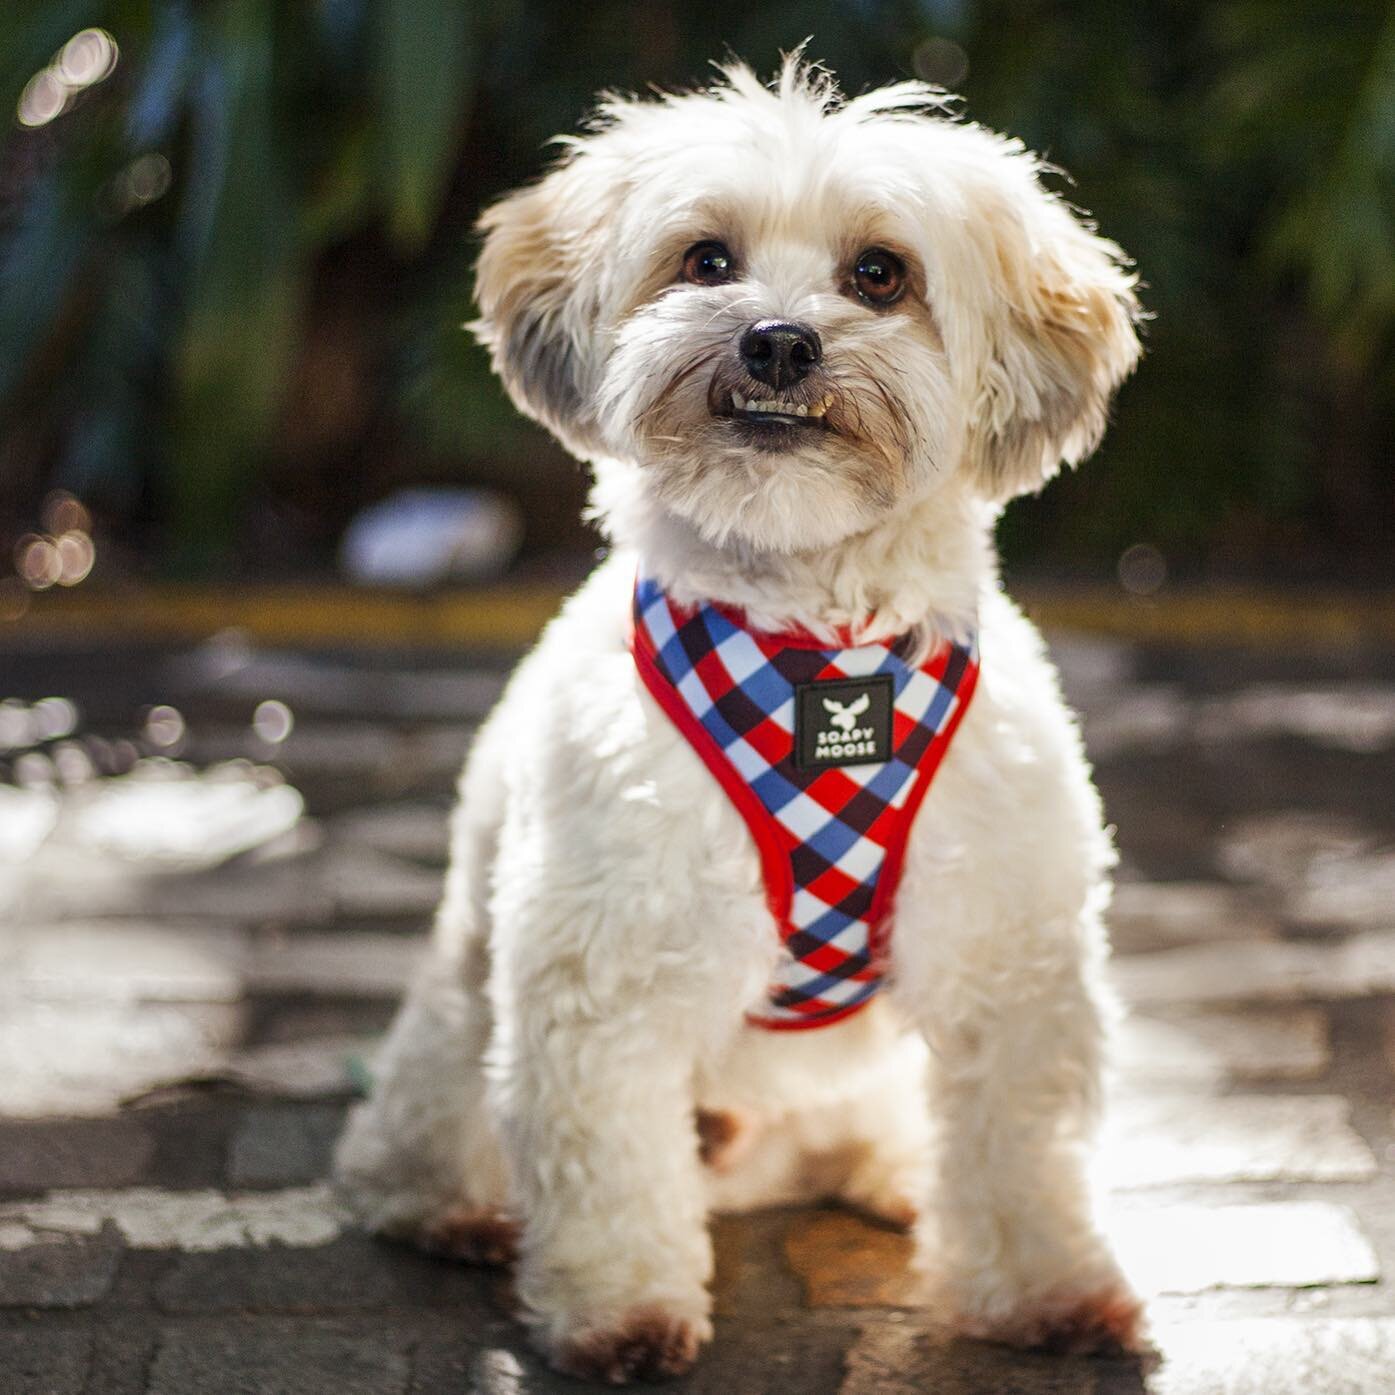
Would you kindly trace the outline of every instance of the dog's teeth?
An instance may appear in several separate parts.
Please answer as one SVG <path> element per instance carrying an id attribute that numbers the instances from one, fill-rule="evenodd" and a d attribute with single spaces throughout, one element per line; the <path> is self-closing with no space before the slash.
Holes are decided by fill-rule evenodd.
<path id="1" fill-rule="evenodd" d="M 746 400 L 738 394 L 732 393 L 733 410 L 756 414 L 771 414 L 806 417 L 822 417 L 826 404 L 809 405 L 773 400 Z"/>

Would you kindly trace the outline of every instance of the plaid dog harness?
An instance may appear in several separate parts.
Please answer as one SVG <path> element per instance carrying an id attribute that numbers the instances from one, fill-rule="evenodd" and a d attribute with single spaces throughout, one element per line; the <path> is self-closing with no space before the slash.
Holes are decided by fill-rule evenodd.
<path id="1" fill-rule="evenodd" d="M 830 648 L 803 632 L 766 634 L 746 629 L 741 613 L 713 603 L 683 609 L 671 601 L 655 581 L 641 577 L 635 591 L 632 649 L 639 673 L 649 691 L 711 770 L 745 820 L 760 853 L 767 898 L 789 956 L 780 962 L 765 1011 L 749 1020 L 774 1030 L 816 1027 L 842 1019 L 866 1005 L 883 980 L 890 910 L 911 825 L 973 692 L 978 673 L 977 643 L 945 645 L 917 668 L 898 657 L 895 641 Z"/>

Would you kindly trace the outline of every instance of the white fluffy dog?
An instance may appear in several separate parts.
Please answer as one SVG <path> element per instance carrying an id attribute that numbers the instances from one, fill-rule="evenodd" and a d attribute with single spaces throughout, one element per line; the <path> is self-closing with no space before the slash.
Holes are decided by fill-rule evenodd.
<path id="1" fill-rule="evenodd" d="M 684 1371 L 710 1332 L 708 1211 L 830 1196 L 917 1233 L 929 1302 L 957 1332 L 1015 1343 L 1091 1350 L 1139 1347 L 1142 1313 L 1097 1227 L 1085 1172 L 1100 1089 L 1105 908 L 1112 853 L 1075 727 L 1037 634 L 1000 591 L 991 533 L 1001 505 L 1089 452 L 1103 430 L 1110 395 L 1139 356 L 1134 282 L 1119 252 L 1041 185 L 1042 164 L 1018 144 L 949 116 L 940 93 L 910 82 L 843 101 L 825 73 L 791 58 L 770 90 L 737 64 L 712 91 L 606 103 L 554 170 L 484 214 L 476 328 L 515 403 L 594 467 L 593 511 L 615 548 L 519 668 L 468 760 L 432 955 L 385 1044 L 373 1097 L 356 1110 L 337 1155 L 340 1179 L 368 1224 L 468 1258 L 517 1257 L 517 1295 L 538 1343 L 560 1369 L 616 1382 Z M 903 709 L 868 712 L 905 682 L 948 703 L 934 759 L 887 801 L 899 819 L 862 890 L 884 881 L 882 911 L 848 910 L 837 943 L 806 939 L 809 876 L 786 876 L 808 829 L 783 844 L 689 721 L 638 662 L 641 628 L 656 647 L 695 613 L 744 645 L 774 644 L 847 662 L 823 706 L 833 758 L 817 779 L 872 782 L 892 724 L 904 735 Z M 802 945 L 815 944 L 836 965 L 810 996 Z M 789 742 L 792 706 L 780 696 L 759 719 Z M 815 1003 L 819 1031 L 772 1031 Z M 897 676 L 857 690 L 865 656 Z"/>

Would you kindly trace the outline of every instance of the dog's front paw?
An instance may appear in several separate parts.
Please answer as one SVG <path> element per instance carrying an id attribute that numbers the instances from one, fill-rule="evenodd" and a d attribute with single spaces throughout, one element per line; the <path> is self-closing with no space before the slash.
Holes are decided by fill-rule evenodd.
<path id="1" fill-rule="evenodd" d="M 1063 1354 L 1090 1354 L 1113 1355 L 1144 1352 L 1149 1348 L 1143 1304 L 1125 1285 L 1082 1294 L 1049 1294 L 1000 1317 L 968 1317 L 956 1325 L 962 1334 L 1024 1348 L 1045 1350 Z"/>
<path id="2" fill-rule="evenodd" d="M 1088 1291 L 1053 1291 L 1009 1304 L 991 1303 L 980 1306 L 957 1305 L 946 1314 L 953 1329 L 960 1335 L 1030 1349 L 1039 1349 L 1065 1354 L 1133 1355 L 1150 1350 L 1144 1305 L 1122 1278 Z"/>
<path id="3" fill-rule="evenodd" d="M 520 1233 L 517 1222 L 496 1208 L 463 1206 L 446 1212 L 414 1231 L 410 1238 L 427 1252 L 482 1265 L 503 1266 L 511 1264 L 516 1257 Z"/>
<path id="4" fill-rule="evenodd" d="M 683 1375 L 692 1367 L 700 1348 L 710 1335 L 710 1323 L 674 1314 L 657 1305 L 634 1308 L 612 1325 L 596 1328 L 559 1341 L 551 1354 L 553 1365 L 564 1374 L 613 1385 L 625 1384 L 633 1380 L 663 1380 Z"/>

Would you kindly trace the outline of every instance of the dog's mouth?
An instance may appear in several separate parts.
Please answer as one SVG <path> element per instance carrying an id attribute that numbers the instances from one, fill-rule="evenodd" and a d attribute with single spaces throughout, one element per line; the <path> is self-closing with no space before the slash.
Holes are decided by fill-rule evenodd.
<path id="1" fill-rule="evenodd" d="M 832 402 L 831 396 L 809 402 L 802 402 L 784 398 L 748 399 L 734 391 L 714 414 L 760 431 L 808 431 L 829 429 L 825 415 Z"/>

